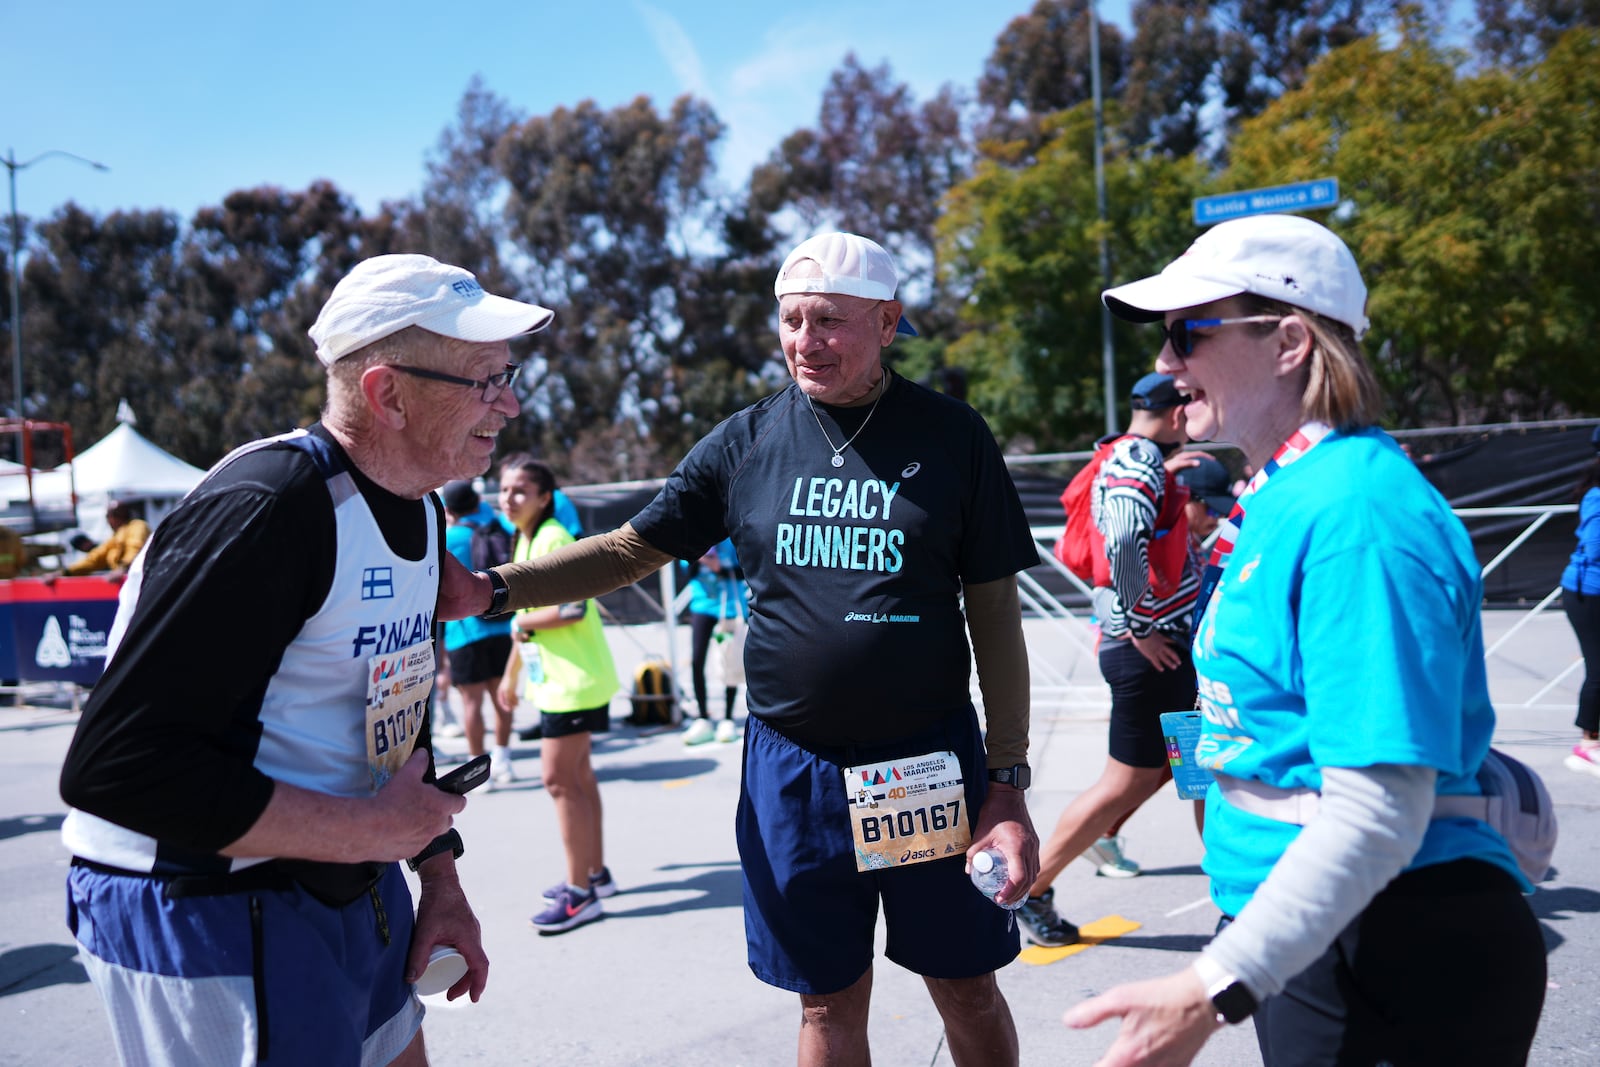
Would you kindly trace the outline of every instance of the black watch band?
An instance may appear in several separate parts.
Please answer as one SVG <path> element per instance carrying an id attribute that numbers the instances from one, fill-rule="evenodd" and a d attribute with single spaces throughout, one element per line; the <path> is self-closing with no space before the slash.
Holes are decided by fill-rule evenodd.
<path id="1" fill-rule="evenodd" d="M 454 858 L 458 859 L 464 854 L 464 843 L 457 829 L 452 828 L 432 840 L 421 852 L 405 861 L 413 872 L 417 871 L 422 863 L 434 856 L 446 851 L 452 852 Z"/>
<path id="2" fill-rule="evenodd" d="M 1254 1014 L 1259 1005 L 1255 996 L 1244 984 L 1236 979 L 1231 979 L 1223 986 L 1210 994 L 1210 999 L 1216 1011 L 1219 1022 L 1234 1025 L 1244 1021 Z"/>
<path id="3" fill-rule="evenodd" d="M 1009 767 L 988 769 L 987 779 L 991 782 L 1009 785 L 1020 790 L 1026 790 L 1031 784 L 1031 768 L 1025 764 L 1017 764 Z"/>
<path id="4" fill-rule="evenodd" d="M 491 600 L 488 608 L 478 616 L 480 619 L 492 621 L 506 614 L 506 606 L 509 596 L 509 587 L 504 578 L 497 571 L 491 570 L 480 572 L 487 576 L 491 584 Z"/>

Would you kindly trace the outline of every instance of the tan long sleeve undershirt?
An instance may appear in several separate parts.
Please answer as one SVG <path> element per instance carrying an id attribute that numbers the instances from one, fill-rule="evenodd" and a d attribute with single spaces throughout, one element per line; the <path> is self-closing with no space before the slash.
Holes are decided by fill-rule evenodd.
<path id="1" fill-rule="evenodd" d="M 964 590 L 966 616 L 985 710 L 987 766 L 991 768 L 1007 767 L 1027 762 L 1030 720 L 1030 674 L 1022 628 L 1018 584 L 1014 575 L 997 581 L 967 585 Z"/>
<path id="2" fill-rule="evenodd" d="M 505 565 L 496 569 L 509 586 L 508 610 L 582 601 L 610 592 L 648 576 L 673 561 L 674 557 L 656 549 L 637 534 L 629 523 L 611 532 L 581 539 L 537 559 Z"/>
<path id="3" fill-rule="evenodd" d="M 1016 577 L 1012 576 L 997 581 L 969 585 L 964 589 L 966 613 L 987 721 L 987 766 L 1006 767 L 1027 761 L 1030 709 L 1030 681 Z M 595 597 L 639 580 L 674 561 L 674 557 L 651 546 L 627 523 L 615 531 L 579 540 L 543 557 L 496 568 L 509 586 L 508 610 L 580 601 Z"/>

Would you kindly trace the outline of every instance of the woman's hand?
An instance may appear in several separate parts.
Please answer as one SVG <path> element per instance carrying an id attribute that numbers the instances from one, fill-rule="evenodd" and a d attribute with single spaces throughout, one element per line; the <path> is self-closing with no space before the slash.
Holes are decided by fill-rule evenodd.
<path id="1" fill-rule="evenodd" d="M 1101 995 L 1069 1008 L 1062 1021 L 1073 1029 L 1087 1029 L 1115 1016 L 1123 1020 L 1114 1042 L 1094 1067 L 1187 1067 L 1218 1026 L 1216 1012 L 1197 973 L 1190 967 L 1162 978 L 1117 986 Z"/>

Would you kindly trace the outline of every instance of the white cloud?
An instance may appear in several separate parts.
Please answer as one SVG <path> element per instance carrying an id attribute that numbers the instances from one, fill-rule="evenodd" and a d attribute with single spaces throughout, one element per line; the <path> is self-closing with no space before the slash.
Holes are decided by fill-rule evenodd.
<path id="1" fill-rule="evenodd" d="M 644 21 L 654 45 L 677 79 L 683 92 L 712 102 L 715 107 L 714 93 L 705 73 L 705 68 L 691 38 L 673 16 L 649 4 L 636 1 L 635 6 Z"/>

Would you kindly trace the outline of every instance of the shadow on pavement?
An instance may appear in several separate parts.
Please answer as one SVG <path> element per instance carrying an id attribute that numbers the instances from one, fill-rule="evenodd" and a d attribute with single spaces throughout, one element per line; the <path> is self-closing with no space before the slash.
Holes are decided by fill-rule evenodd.
<path id="1" fill-rule="evenodd" d="M 4 818 L 0 818 L 0 841 L 35 832 L 56 832 L 60 830 L 65 818 L 64 814 L 59 812 L 47 814 L 31 814 Z"/>
<path id="2" fill-rule="evenodd" d="M 0 996 L 7 996 L 57 985 L 80 985 L 88 983 L 89 979 L 84 967 L 76 959 L 79 951 L 75 945 L 51 944 L 38 944 L 12 949 L 0 955 Z"/>
<path id="3" fill-rule="evenodd" d="M 736 864 L 725 864 L 714 870 L 702 869 L 700 873 L 685 879 L 659 881 L 641 885 L 628 885 L 618 896 L 607 901 L 607 917 L 617 919 L 642 918 L 705 909 L 742 907 L 742 877 Z M 699 896 L 685 900 L 675 900 L 628 908 L 628 896 L 659 892 L 697 892 Z"/>

